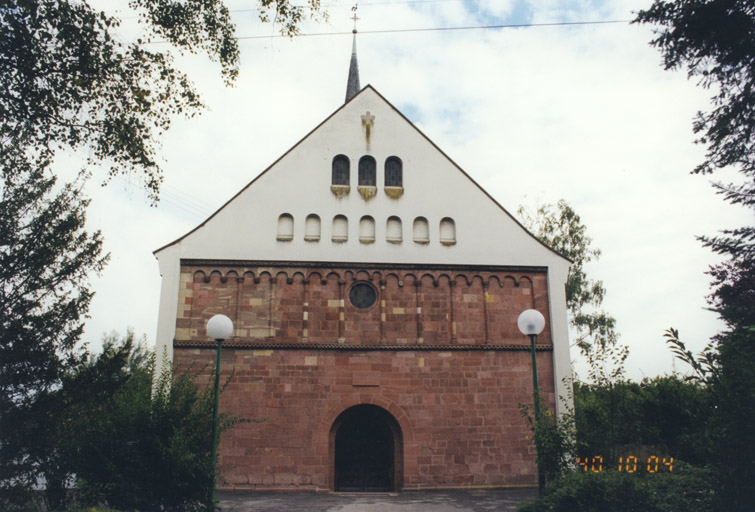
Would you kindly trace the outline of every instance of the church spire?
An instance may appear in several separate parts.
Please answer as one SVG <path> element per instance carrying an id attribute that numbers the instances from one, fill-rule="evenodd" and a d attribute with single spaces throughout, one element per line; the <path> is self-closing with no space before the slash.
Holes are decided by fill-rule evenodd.
<path id="1" fill-rule="evenodd" d="M 349 69 L 345 102 L 347 102 L 357 94 L 361 90 L 359 78 L 359 74 L 356 50 L 356 36 L 357 32 L 356 25 L 357 20 L 359 19 L 356 14 L 357 7 L 356 5 L 351 9 L 354 13 L 353 19 L 354 21 L 352 51 Z"/>

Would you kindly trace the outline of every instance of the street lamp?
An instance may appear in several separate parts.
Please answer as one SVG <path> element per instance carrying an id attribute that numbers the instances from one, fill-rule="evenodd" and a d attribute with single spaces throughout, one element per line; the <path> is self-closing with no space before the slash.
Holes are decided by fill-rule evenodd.
<path id="1" fill-rule="evenodd" d="M 537 335 L 541 333 L 545 325 L 545 320 L 543 315 L 538 311 L 534 309 L 528 309 L 521 313 L 518 318 L 518 328 L 522 333 L 530 338 L 532 365 L 535 421 L 535 444 L 538 457 L 542 457 L 539 437 L 540 415 L 540 401 L 538 385 L 536 357 L 536 352 L 535 347 Z M 542 495 L 545 482 L 544 474 L 540 462 L 537 463 L 539 495 Z"/>
<path id="2" fill-rule="evenodd" d="M 215 492 L 215 481 L 217 460 L 218 428 L 219 390 L 220 367 L 221 363 L 222 342 L 226 339 L 230 337 L 233 332 L 233 324 L 230 318 L 224 315 L 219 314 L 212 317 L 207 323 L 206 329 L 207 335 L 217 342 L 217 347 L 214 388 L 214 404 L 212 430 L 212 459 L 213 467 L 210 500 L 208 506 L 208 510 L 214 510 Z"/>

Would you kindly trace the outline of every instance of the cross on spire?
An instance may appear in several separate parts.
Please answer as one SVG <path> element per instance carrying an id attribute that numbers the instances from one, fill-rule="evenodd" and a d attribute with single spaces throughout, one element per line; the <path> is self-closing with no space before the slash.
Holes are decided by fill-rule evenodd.
<path id="1" fill-rule="evenodd" d="M 358 18 L 357 14 L 358 4 L 355 4 L 351 9 L 353 13 L 353 17 L 351 18 L 354 22 L 354 27 L 352 32 L 355 34 L 357 33 L 357 29 L 356 27 L 357 21 L 361 18 Z"/>
<path id="2" fill-rule="evenodd" d="M 357 35 L 356 23 L 359 19 L 356 13 L 358 7 L 357 3 L 352 7 L 353 17 L 351 18 L 354 22 L 352 50 L 347 84 L 347 88 L 345 101 L 347 102 L 359 92 L 361 88 L 360 86 L 358 66 L 356 51 L 356 33 Z"/>

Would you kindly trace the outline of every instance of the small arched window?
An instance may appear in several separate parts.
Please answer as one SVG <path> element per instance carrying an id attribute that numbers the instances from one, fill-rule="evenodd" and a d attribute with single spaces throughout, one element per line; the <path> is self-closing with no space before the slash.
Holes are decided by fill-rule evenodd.
<path id="1" fill-rule="evenodd" d="M 291 214 L 286 213 L 279 215 L 278 223 L 277 236 L 277 240 L 282 241 L 291 241 L 293 238 L 294 229 L 293 218 Z"/>
<path id="2" fill-rule="evenodd" d="M 426 244 L 430 242 L 429 235 L 429 225 L 427 219 L 423 217 L 418 217 L 414 220 L 413 227 L 413 240 L 417 243 Z"/>
<path id="3" fill-rule="evenodd" d="M 343 215 L 338 215 L 333 218 L 332 235 L 332 242 L 342 243 L 348 241 L 348 222 L 347 218 Z"/>
<path id="4" fill-rule="evenodd" d="M 376 162 L 373 157 L 366 155 L 361 158 L 359 162 L 358 179 L 358 185 L 363 186 L 376 187 Z"/>
<path id="5" fill-rule="evenodd" d="M 344 155 L 338 155 L 333 159 L 332 166 L 332 185 L 341 186 L 349 186 L 350 182 L 350 160 Z"/>
<path id="6" fill-rule="evenodd" d="M 367 244 L 375 242 L 375 222 L 372 216 L 365 216 L 360 219 L 359 234 L 359 238 L 360 242 Z"/>
<path id="7" fill-rule="evenodd" d="M 388 217 L 386 228 L 386 240 L 391 243 L 402 243 L 402 222 L 400 218 L 395 216 Z"/>
<path id="8" fill-rule="evenodd" d="M 442 219 L 440 223 L 440 227 L 439 236 L 441 244 L 446 245 L 454 245 L 456 242 L 456 232 L 455 221 L 448 217 Z"/>
<path id="9" fill-rule="evenodd" d="M 403 187 L 403 169 L 402 162 L 397 156 L 390 156 L 385 163 L 385 187 Z"/>
<path id="10" fill-rule="evenodd" d="M 305 235 L 304 237 L 305 241 L 319 241 L 321 234 L 321 222 L 319 216 L 315 214 L 311 214 L 307 216 L 305 224 Z"/>

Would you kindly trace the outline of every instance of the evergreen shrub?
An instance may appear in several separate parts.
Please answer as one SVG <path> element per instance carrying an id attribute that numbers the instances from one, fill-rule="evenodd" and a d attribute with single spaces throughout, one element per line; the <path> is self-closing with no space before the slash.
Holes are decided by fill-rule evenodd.
<path id="1" fill-rule="evenodd" d="M 548 486 L 543 496 L 534 501 L 526 503 L 519 508 L 520 512 L 677 512 L 685 511 L 712 512 L 716 486 L 713 471 L 679 462 L 671 473 L 623 473 L 613 470 L 605 470 L 599 473 L 576 471 L 571 472 Z"/>

